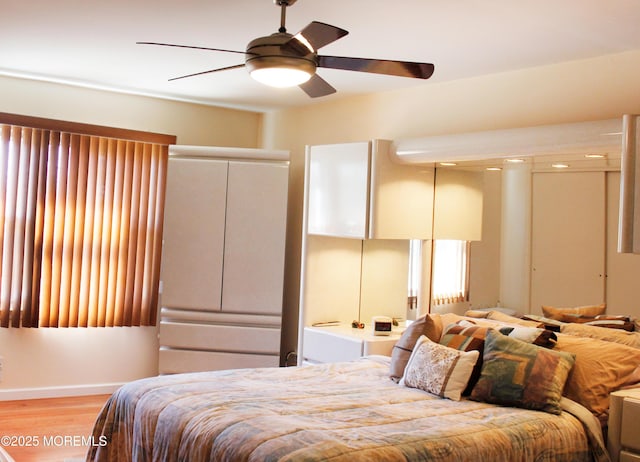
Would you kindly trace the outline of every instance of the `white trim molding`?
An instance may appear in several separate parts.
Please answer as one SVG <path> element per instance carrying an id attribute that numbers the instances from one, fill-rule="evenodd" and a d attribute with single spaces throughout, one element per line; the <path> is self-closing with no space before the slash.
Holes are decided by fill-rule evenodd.
<path id="1" fill-rule="evenodd" d="M 0 401 L 8 401 L 47 398 L 59 398 L 66 397 L 111 394 L 121 387 L 125 383 L 110 383 L 106 384 L 96 384 L 53 387 L 32 388 L 10 389 L 0 390 Z"/>

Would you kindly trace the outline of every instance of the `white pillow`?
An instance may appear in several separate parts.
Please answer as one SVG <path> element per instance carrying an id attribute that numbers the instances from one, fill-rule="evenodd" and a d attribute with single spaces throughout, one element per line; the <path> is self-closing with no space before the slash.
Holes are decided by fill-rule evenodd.
<path id="1" fill-rule="evenodd" d="M 404 386 L 423 390 L 436 395 L 458 401 L 466 387 L 479 355 L 479 351 L 462 351 L 441 345 L 432 341 L 425 336 L 421 336 L 417 341 L 406 367 L 403 377 L 399 383 Z"/>

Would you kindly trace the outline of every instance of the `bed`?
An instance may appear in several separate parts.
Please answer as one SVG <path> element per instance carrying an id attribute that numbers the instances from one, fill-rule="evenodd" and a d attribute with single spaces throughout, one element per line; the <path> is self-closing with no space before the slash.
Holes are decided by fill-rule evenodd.
<path id="1" fill-rule="evenodd" d="M 124 385 L 106 403 L 95 424 L 92 439 L 99 443 L 90 448 L 86 461 L 190 461 L 426 461 L 608 461 L 601 425 L 593 410 L 565 396 L 558 396 L 552 411 L 529 406 L 497 404 L 473 395 L 448 397 L 406 384 L 424 346 L 440 351 L 421 330 L 399 383 L 389 378 L 396 357 L 373 356 L 350 362 L 282 368 L 244 369 L 160 376 L 140 380 Z M 491 340 L 487 336 L 483 369 L 489 368 L 492 360 L 487 354 Z M 490 333 L 502 342 L 507 335 Z M 486 379 L 483 371 L 474 390 Z"/>

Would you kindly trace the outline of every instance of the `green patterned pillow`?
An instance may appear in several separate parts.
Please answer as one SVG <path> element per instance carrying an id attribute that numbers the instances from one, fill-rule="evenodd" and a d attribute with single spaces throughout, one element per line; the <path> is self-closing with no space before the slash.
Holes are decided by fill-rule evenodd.
<path id="1" fill-rule="evenodd" d="M 479 401 L 543 411 L 559 415 L 562 411 L 559 405 L 566 380 L 575 360 L 575 355 L 554 351 L 513 339 L 491 329 L 486 335 L 483 357 L 483 365 L 480 378 L 472 391 L 470 398 Z"/>

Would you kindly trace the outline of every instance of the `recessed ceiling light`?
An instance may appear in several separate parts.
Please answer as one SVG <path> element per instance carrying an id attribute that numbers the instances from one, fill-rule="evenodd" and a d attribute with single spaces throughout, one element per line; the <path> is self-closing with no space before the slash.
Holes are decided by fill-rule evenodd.
<path id="1" fill-rule="evenodd" d="M 440 162 L 440 165 L 443 166 L 455 166 L 458 164 L 454 162 Z"/>
<path id="2" fill-rule="evenodd" d="M 499 167 L 487 167 L 486 170 L 491 171 L 500 171 L 503 170 Z"/>
<path id="3" fill-rule="evenodd" d="M 568 166 L 570 165 L 563 163 L 556 163 L 552 164 L 552 167 L 555 168 L 561 169 L 570 167 Z"/>
<path id="4" fill-rule="evenodd" d="M 583 157 L 590 158 L 604 158 L 607 156 L 603 154 L 587 154 Z"/>
<path id="5" fill-rule="evenodd" d="M 511 163 L 523 163 L 524 161 L 524 159 L 516 158 L 509 158 L 511 159 L 506 159 L 506 162 Z"/>

